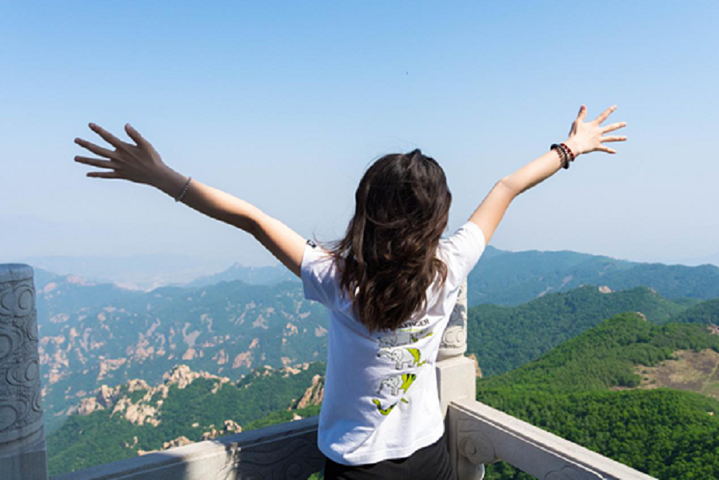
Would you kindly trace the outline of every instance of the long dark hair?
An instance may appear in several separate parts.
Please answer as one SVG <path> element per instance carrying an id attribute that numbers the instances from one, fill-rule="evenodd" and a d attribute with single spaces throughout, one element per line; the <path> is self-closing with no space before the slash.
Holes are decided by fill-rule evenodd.
<path id="1" fill-rule="evenodd" d="M 329 250 L 340 271 L 340 290 L 351 300 L 357 317 L 371 332 L 381 330 L 395 330 L 416 311 L 424 312 L 427 307 L 426 291 L 438 275 L 441 286 L 447 278 L 447 266 L 434 255 L 442 234 L 446 228 L 452 199 L 443 169 L 433 158 L 423 155 L 418 148 L 406 154 L 388 154 L 375 161 L 363 175 L 355 195 L 356 209 L 347 229 L 345 237 L 337 241 Z"/>

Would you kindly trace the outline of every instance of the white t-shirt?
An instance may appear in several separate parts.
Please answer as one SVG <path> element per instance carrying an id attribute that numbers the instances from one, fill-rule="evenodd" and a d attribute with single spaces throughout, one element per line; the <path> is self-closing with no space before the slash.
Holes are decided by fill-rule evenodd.
<path id="1" fill-rule="evenodd" d="M 477 263 L 485 248 L 485 239 L 481 229 L 469 220 L 448 238 L 440 240 L 436 255 L 448 265 L 447 280 L 442 290 L 437 293 L 436 282 L 427 290 L 428 305 L 425 316 L 414 315 L 396 330 L 370 333 L 356 318 L 349 302 L 340 292 L 338 270 L 327 252 L 308 240 L 302 260 L 301 275 L 305 298 L 321 302 L 329 311 L 328 353 L 324 397 L 319 420 L 318 447 L 328 457 L 339 464 L 356 465 L 375 463 L 386 459 L 407 457 L 417 450 L 436 442 L 444 434 L 444 425 L 437 390 L 435 364 L 442 336 L 456 302 L 460 285 Z"/>

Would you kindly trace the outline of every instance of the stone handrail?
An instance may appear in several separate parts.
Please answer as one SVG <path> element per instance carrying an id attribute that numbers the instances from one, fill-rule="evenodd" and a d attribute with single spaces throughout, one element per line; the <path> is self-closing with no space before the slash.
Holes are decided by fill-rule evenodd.
<path id="1" fill-rule="evenodd" d="M 301 480 L 322 469 L 324 460 L 316 445 L 318 421 L 317 416 L 306 419 L 277 425 L 110 463 L 55 477 L 51 480 L 113 480 L 118 479 L 151 480 L 177 479 L 192 480 L 206 479 L 217 480 L 252 479 L 275 480 Z M 457 480 L 480 478 L 484 471 L 476 466 L 502 460 L 535 477 L 544 480 L 650 480 L 654 478 L 474 400 L 465 399 L 450 402 L 448 406 L 448 426 L 450 434 L 450 455 L 456 466 Z"/>
<path id="2" fill-rule="evenodd" d="M 655 478 L 620 463 L 472 399 L 465 399 L 451 402 L 449 412 L 450 430 L 455 438 L 452 444 L 455 454 L 467 459 L 474 465 L 492 463 L 502 460 L 538 479 L 549 480 L 651 480 Z"/>
<path id="3" fill-rule="evenodd" d="M 53 477 L 52 480 L 101 480 L 122 479 L 145 480 L 228 480 L 242 479 L 263 480 L 304 480 L 313 473 L 322 470 L 324 458 L 317 447 L 317 437 L 318 417 L 305 419 L 281 424 L 175 448 L 142 456 L 101 465 Z"/>

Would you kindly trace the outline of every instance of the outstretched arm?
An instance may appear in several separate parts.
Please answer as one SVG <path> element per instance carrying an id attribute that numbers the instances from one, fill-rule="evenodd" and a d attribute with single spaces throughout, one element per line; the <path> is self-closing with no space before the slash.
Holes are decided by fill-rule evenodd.
<path id="1" fill-rule="evenodd" d="M 501 179 L 494 187 L 471 216 L 469 220 L 478 225 L 484 234 L 487 244 L 493 235 L 511 202 L 520 194 L 538 184 L 561 169 L 561 158 L 556 150 L 550 150 L 538 158 L 511 174 Z M 576 156 L 595 151 L 600 151 L 615 154 L 615 150 L 601 144 L 605 142 L 625 141 L 627 136 L 603 136 L 604 134 L 618 129 L 625 126 L 626 122 L 618 122 L 602 127 L 601 123 L 616 109 L 616 105 L 611 107 L 606 110 L 594 120 L 585 123 L 586 107 L 582 105 L 577 118 L 572 125 L 569 137 L 565 142 Z"/>
<path id="2" fill-rule="evenodd" d="M 280 221 L 269 216 L 253 205 L 218 189 L 203 184 L 193 178 L 182 200 L 188 206 L 208 216 L 239 228 L 251 234 L 291 271 L 299 277 L 301 264 L 305 243 L 305 239 Z M 152 186 L 175 198 L 180 194 L 188 178 L 175 171 L 165 164 L 153 146 L 128 124 L 125 128 L 128 135 L 136 145 L 124 142 L 95 124 L 90 124 L 90 128 L 116 149 L 110 150 L 78 138 L 74 142 L 95 154 L 106 158 L 75 157 L 75 161 L 98 167 L 111 169 L 111 171 L 89 172 L 86 176 L 100 178 L 123 179 Z"/>

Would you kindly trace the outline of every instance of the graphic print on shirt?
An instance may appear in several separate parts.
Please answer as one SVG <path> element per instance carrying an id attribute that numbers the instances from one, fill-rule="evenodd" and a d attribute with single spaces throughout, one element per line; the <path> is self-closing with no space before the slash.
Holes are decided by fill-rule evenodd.
<path id="1" fill-rule="evenodd" d="M 380 348 L 376 356 L 380 358 L 385 358 L 394 364 L 394 369 L 399 370 L 406 368 L 421 367 L 426 363 L 419 348 L 405 346 L 415 343 L 434 334 L 431 328 L 415 328 L 427 324 L 426 318 L 415 322 L 407 322 L 391 334 L 376 337 Z M 406 373 L 388 376 L 380 381 L 376 394 L 380 395 L 386 388 L 393 397 L 399 394 L 406 394 L 418 375 L 414 373 Z M 387 416 L 400 402 L 409 403 L 407 399 L 403 397 L 384 409 L 379 399 L 372 399 L 379 413 Z"/>
<path id="2" fill-rule="evenodd" d="M 377 407 L 380 414 L 387 416 L 392 410 L 399 402 L 397 402 L 394 404 L 385 409 L 381 408 L 380 400 L 374 399 L 373 398 L 373 402 Z M 408 403 L 406 399 L 402 398 L 403 399 L 399 400 L 405 403 Z"/>
<path id="3" fill-rule="evenodd" d="M 428 328 L 422 330 L 401 332 L 377 338 L 381 347 L 385 348 L 390 347 L 395 347 L 407 345 L 415 343 L 421 339 L 432 335 L 434 333 Z"/>
<path id="4" fill-rule="evenodd" d="M 395 349 L 387 348 L 381 348 L 377 355 L 378 358 L 386 358 L 395 363 L 395 369 L 400 370 L 404 367 L 420 366 L 427 362 L 426 360 L 422 361 L 421 358 L 421 351 L 416 348 L 399 348 Z"/>
<path id="5" fill-rule="evenodd" d="M 390 389 L 392 395 L 397 395 L 401 389 L 403 391 L 406 393 L 408 388 L 410 387 L 416 378 L 416 374 L 407 373 L 387 378 L 381 381 L 377 392 L 378 396 L 386 386 Z"/>

